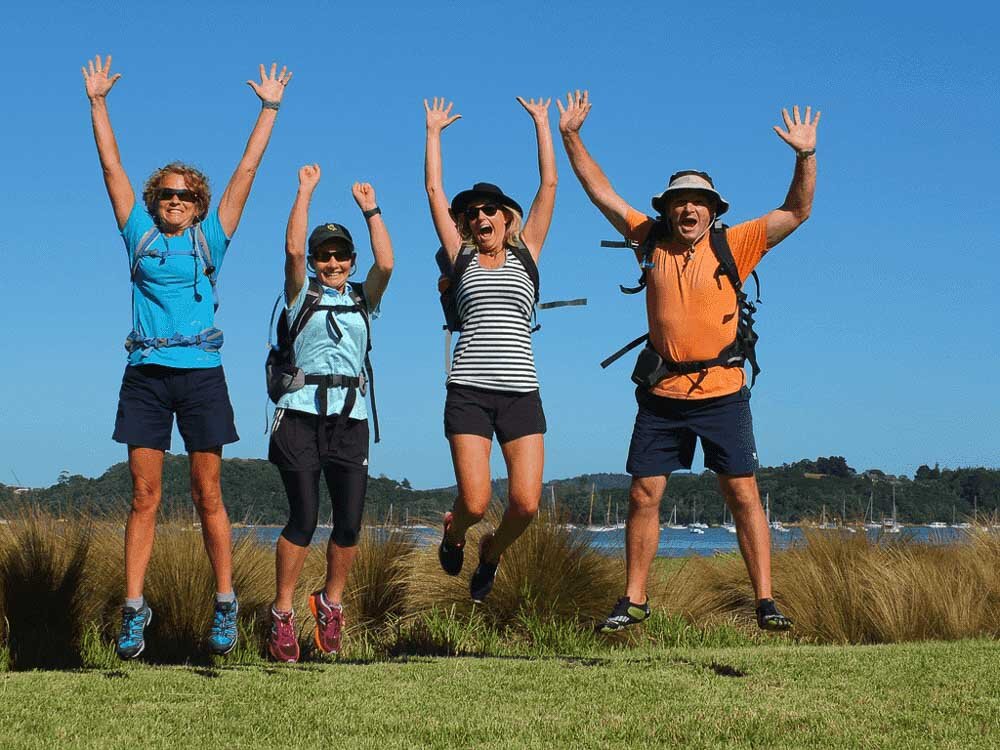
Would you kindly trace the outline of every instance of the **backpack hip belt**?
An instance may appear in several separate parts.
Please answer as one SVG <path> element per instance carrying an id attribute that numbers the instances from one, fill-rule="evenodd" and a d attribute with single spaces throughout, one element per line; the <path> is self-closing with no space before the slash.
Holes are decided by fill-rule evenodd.
<path id="1" fill-rule="evenodd" d="M 210 327 L 194 335 L 184 335 L 176 333 L 169 337 L 146 337 L 134 330 L 129 333 L 125 340 L 124 345 L 129 354 L 137 350 L 141 351 L 143 357 L 148 356 L 152 350 L 173 347 L 196 347 L 208 352 L 216 352 L 222 347 L 224 340 L 223 332 L 218 328 Z"/>

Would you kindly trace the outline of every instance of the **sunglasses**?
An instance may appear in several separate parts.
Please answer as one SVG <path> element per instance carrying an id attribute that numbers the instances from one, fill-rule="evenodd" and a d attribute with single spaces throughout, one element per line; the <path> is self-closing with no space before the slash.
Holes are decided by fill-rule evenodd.
<path id="1" fill-rule="evenodd" d="M 181 201 L 189 203 L 193 203 L 197 201 L 199 195 L 193 190 L 183 189 L 160 188 L 157 193 L 158 201 L 169 201 L 175 196 Z"/>
<path id="2" fill-rule="evenodd" d="M 478 218 L 480 211 L 488 217 L 493 217 L 500 209 L 500 205 L 489 203 L 481 206 L 471 206 L 466 208 L 463 213 L 464 216 L 467 221 L 472 221 Z"/>
<path id="3" fill-rule="evenodd" d="M 354 257 L 354 251 L 348 248 L 339 248 L 335 250 L 319 249 L 310 254 L 314 261 L 323 262 L 328 262 L 332 259 L 336 259 L 339 263 L 350 260 Z"/>

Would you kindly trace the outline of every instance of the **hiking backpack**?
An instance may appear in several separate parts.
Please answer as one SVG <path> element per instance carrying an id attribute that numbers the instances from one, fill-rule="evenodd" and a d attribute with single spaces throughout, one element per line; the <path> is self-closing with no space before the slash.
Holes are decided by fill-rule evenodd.
<path id="1" fill-rule="evenodd" d="M 287 309 L 283 309 L 278 319 L 276 343 L 272 343 L 270 332 L 274 330 L 275 317 L 284 297 L 283 293 L 279 295 L 272 310 L 265 370 L 268 397 L 276 404 L 284 394 L 296 391 L 307 385 L 316 385 L 322 414 L 326 414 L 327 387 L 343 387 L 349 390 L 340 416 L 349 416 L 359 390 L 363 398 L 370 389 L 371 395 L 371 408 L 375 442 L 379 443 L 380 435 L 375 396 L 373 371 L 370 355 L 372 349 L 370 320 L 371 314 L 362 283 L 347 282 L 347 291 L 351 300 L 351 305 L 333 305 L 323 304 L 324 289 L 315 278 L 309 278 L 306 298 L 298 314 L 290 322 Z M 367 339 L 363 370 L 356 376 L 308 374 L 295 364 L 294 342 L 312 316 L 320 312 L 326 312 L 328 325 L 339 338 L 344 334 L 337 323 L 335 313 L 360 312 L 364 321 Z"/>
<path id="2" fill-rule="evenodd" d="M 758 337 L 753 329 L 756 306 L 745 293 L 726 234 L 727 226 L 717 219 L 711 227 L 709 234 L 710 246 L 719 264 L 714 277 L 726 276 L 735 292 L 738 311 L 737 331 L 734 341 L 713 358 L 707 360 L 678 362 L 666 359 L 649 345 L 648 332 L 630 342 L 600 363 L 604 369 L 640 344 L 646 343 L 632 374 L 632 381 L 648 389 L 669 375 L 688 374 L 702 371 L 714 366 L 741 367 L 748 361 L 752 369 L 751 389 L 760 371 L 755 350 Z M 602 241 L 600 246 L 629 248 L 640 253 L 641 274 L 636 287 L 619 286 L 624 294 L 634 294 L 646 289 L 648 270 L 653 267 L 653 255 L 657 242 L 669 236 L 671 230 L 667 221 L 657 218 L 643 242 L 627 241 Z M 755 302 L 760 303 L 760 283 L 756 271 L 752 271 L 757 291 Z"/>

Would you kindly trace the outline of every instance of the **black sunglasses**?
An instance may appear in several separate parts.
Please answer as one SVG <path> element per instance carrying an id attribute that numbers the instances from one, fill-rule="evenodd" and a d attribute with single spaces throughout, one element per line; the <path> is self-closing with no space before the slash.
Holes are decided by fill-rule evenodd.
<path id="1" fill-rule="evenodd" d="M 466 208 L 463 213 L 464 216 L 467 221 L 472 221 L 479 217 L 480 210 L 488 217 L 493 217 L 500 209 L 500 205 L 489 203 L 479 206 L 471 206 Z"/>
<path id="2" fill-rule="evenodd" d="M 193 203 L 197 201 L 198 195 L 194 190 L 183 189 L 160 188 L 157 193 L 158 201 L 168 201 L 175 196 L 180 200 L 184 202 Z"/>
<path id="3" fill-rule="evenodd" d="M 311 254 L 314 261 L 327 262 L 333 258 L 340 262 L 351 260 L 354 256 L 354 251 L 345 247 L 334 250 L 322 249 L 318 249 Z"/>

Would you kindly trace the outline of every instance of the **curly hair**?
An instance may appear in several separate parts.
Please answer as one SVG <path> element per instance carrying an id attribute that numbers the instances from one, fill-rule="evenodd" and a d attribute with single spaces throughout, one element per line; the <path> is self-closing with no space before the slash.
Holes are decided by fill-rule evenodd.
<path id="1" fill-rule="evenodd" d="M 512 208 L 501 204 L 500 208 L 503 212 L 507 220 L 504 242 L 504 246 L 511 246 L 522 244 L 521 240 L 522 218 L 521 214 Z M 460 235 L 463 246 L 471 247 L 475 245 L 472 235 L 469 230 L 468 223 L 464 216 L 460 216 L 456 221 L 456 227 Z"/>
<path id="2" fill-rule="evenodd" d="M 157 209 L 158 199 L 158 193 L 162 179 L 169 174 L 178 174 L 184 178 L 187 188 L 196 193 L 197 221 L 202 221 L 207 215 L 211 197 L 211 192 L 207 176 L 197 169 L 184 163 L 175 161 L 164 166 L 152 173 L 145 183 L 142 196 L 147 211 L 157 224 L 159 220 L 159 213 Z"/>

